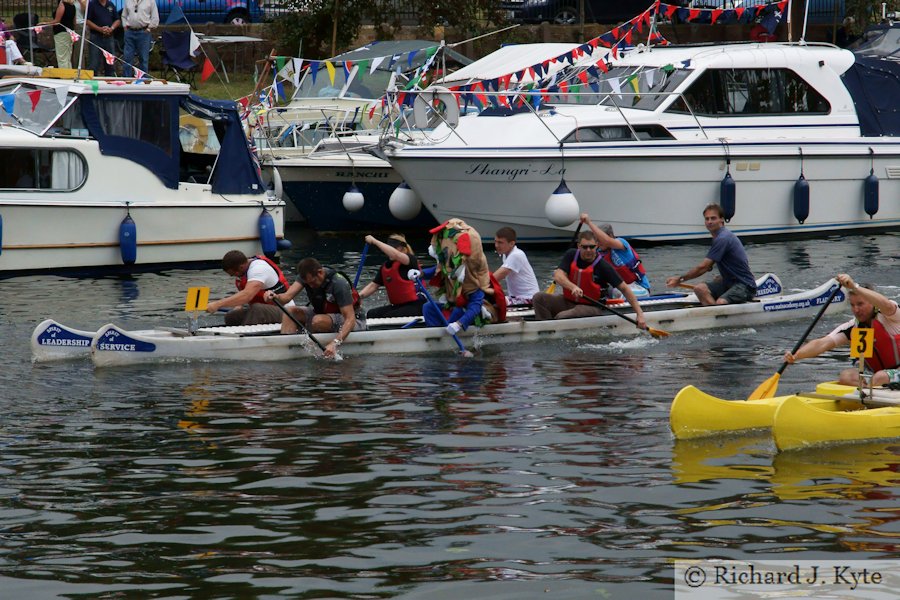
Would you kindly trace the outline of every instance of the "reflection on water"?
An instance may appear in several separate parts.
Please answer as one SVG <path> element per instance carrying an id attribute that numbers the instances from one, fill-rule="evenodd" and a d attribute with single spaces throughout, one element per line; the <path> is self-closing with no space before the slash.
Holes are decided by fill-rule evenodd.
<path id="1" fill-rule="evenodd" d="M 420 356 L 347 357 L 344 361 L 193 363 L 95 370 L 87 362 L 30 365 L 27 336 L 48 315 L 87 329 L 112 321 L 131 327 L 183 324 L 184 293 L 190 285 L 210 285 L 214 298 L 230 292 L 234 283 L 220 271 L 173 271 L 124 279 L 22 278 L 0 285 L 0 333 L 5 344 L 0 377 L 1 554 L 0 582 L 12 597 L 260 597 L 268 595 L 347 598 L 380 597 L 671 597 L 671 559 L 763 555 L 858 557 L 895 553 L 897 444 L 867 444 L 776 456 L 768 436 L 674 443 L 668 430 L 668 407 L 675 392 L 688 382 L 720 397 L 742 397 L 771 374 L 807 324 L 792 323 L 766 328 L 677 334 L 661 342 L 641 337 L 623 342 L 592 338 L 486 348 L 472 360 L 460 359 L 448 339 L 447 351 Z M 860 239 L 752 245 L 754 269 L 776 271 L 789 288 L 821 283 L 860 249 Z M 289 272 L 306 253 L 355 274 L 362 242 L 317 238 L 298 244 L 286 260 Z M 655 283 L 697 263 L 708 246 L 650 247 L 641 253 Z M 779 386 L 788 392 L 830 377 L 845 364 L 837 354 L 787 369 Z M 526 248 L 545 286 L 560 253 Z M 899 255 L 897 236 L 871 236 L 884 262 Z M 900 291 L 900 272 L 887 269 L 879 276 Z M 373 275 L 382 257 L 367 257 L 362 281 Z M 834 316 L 815 330 L 823 333 L 843 317 Z"/>

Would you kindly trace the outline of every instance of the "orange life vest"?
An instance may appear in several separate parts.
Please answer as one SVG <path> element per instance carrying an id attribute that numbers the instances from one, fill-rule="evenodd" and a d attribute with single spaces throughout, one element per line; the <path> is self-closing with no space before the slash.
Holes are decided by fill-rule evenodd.
<path id="1" fill-rule="evenodd" d="M 606 296 L 606 290 L 594 281 L 593 276 L 595 266 L 603 259 L 599 254 L 593 262 L 586 269 L 579 269 L 577 265 L 578 256 L 577 250 L 570 267 L 568 275 L 570 281 L 583 290 L 585 296 L 596 300 Z M 582 304 L 590 304 L 582 299 L 576 299 L 568 289 L 563 289 L 563 296 L 570 301 Z"/>
<path id="2" fill-rule="evenodd" d="M 392 265 L 388 268 L 386 262 L 381 268 L 381 276 L 391 305 L 399 305 L 417 301 L 418 297 L 416 290 L 415 284 L 411 281 L 402 278 L 400 271 L 401 266 L 408 269 L 412 266 L 403 265 L 398 261 L 393 261 Z"/>
<path id="3" fill-rule="evenodd" d="M 874 349 L 872 357 L 865 359 L 867 366 L 874 372 L 886 369 L 891 369 L 900 366 L 900 335 L 891 335 L 880 321 L 873 319 L 871 326 L 874 330 Z"/>

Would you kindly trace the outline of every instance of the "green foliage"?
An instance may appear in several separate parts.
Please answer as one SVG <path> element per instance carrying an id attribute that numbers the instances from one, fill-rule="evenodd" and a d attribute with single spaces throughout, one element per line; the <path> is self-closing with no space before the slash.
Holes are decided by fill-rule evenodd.
<path id="1" fill-rule="evenodd" d="M 356 38 L 359 31 L 361 14 L 360 7 L 365 3 L 355 0 L 284 0 L 289 13 L 280 16 L 270 24 L 271 32 L 278 45 L 278 53 L 309 58 L 327 58 L 332 56 L 332 45 L 333 25 L 337 16 L 336 43 L 336 53 L 346 48 Z"/>

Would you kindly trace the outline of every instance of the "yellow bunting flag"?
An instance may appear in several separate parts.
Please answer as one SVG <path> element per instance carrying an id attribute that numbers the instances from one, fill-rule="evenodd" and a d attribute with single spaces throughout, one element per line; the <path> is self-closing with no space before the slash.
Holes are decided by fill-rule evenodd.
<path id="1" fill-rule="evenodd" d="M 186 300 L 185 309 L 187 312 L 198 311 L 203 311 L 207 308 L 210 290 L 210 287 L 192 287 L 188 289 Z"/>
<path id="2" fill-rule="evenodd" d="M 332 85 L 334 84 L 335 78 L 335 68 L 333 64 L 329 61 L 325 61 L 325 65 L 328 72 L 329 78 Z"/>

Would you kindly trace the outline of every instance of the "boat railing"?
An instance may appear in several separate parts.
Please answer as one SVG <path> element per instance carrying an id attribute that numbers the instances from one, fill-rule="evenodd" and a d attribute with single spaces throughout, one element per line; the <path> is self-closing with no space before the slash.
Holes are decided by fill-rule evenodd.
<path id="1" fill-rule="evenodd" d="M 579 106 L 610 107 L 615 109 L 636 142 L 644 140 L 626 111 L 656 112 L 664 105 L 671 106 L 675 102 L 668 102 L 669 97 L 680 99 L 700 135 L 707 140 L 711 139 L 694 111 L 688 98 L 680 91 L 632 92 L 570 92 L 549 94 L 538 91 L 479 91 L 478 96 L 488 99 L 489 106 L 483 108 L 478 113 L 514 114 L 518 112 L 528 112 L 536 117 L 561 145 L 564 141 L 541 119 L 542 115 L 557 115 L 559 108 Z M 435 92 L 429 89 L 406 92 L 410 96 L 420 95 L 427 99 L 424 111 L 415 111 L 413 124 L 408 123 L 408 112 L 400 111 L 400 118 L 404 119 L 403 127 L 425 132 L 440 124 L 448 125 L 451 135 L 457 135 L 462 143 L 468 144 L 456 131 L 455 125 L 461 112 L 466 114 L 470 101 L 466 98 L 473 93 L 462 91 L 445 91 L 454 97 L 456 102 L 446 102 L 446 96 L 440 104 L 433 102 Z M 651 96 L 662 99 L 655 103 L 656 110 L 635 109 L 634 105 L 641 99 L 646 99 Z M 391 137 L 390 130 L 394 128 L 393 122 L 382 127 L 386 137 Z M 566 97 L 565 101 L 546 100 L 546 96 Z M 425 142 L 430 141 L 430 136 L 424 135 Z M 679 127 L 683 128 L 684 124 L 680 122 Z M 596 97 L 596 101 L 588 100 Z M 631 99 L 630 106 L 627 99 Z"/>

